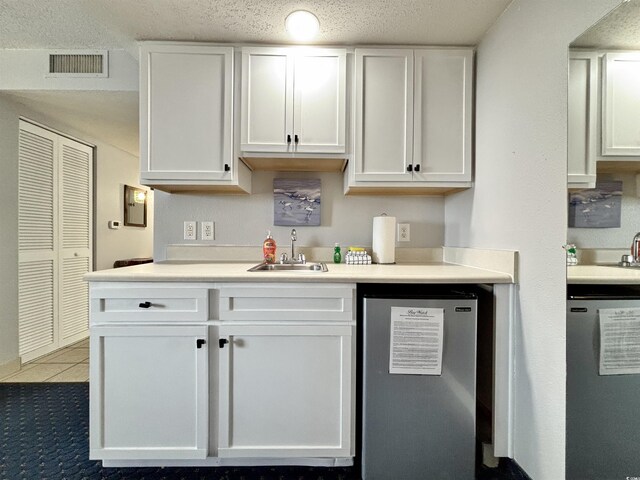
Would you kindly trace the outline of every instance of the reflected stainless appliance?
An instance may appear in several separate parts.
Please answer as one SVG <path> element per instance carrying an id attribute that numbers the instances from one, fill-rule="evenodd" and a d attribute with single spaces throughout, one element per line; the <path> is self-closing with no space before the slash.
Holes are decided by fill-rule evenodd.
<path id="1" fill-rule="evenodd" d="M 432 295 L 433 287 L 421 286 L 421 293 L 401 296 L 395 294 L 362 292 L 361 370 L 362 382 L 360 395 L 362 412 L 361 439 L 361 472 L 363 480 L 473 479 L 475 467 L 476 345 L 477 301 L 475 293 L 444 291 Z M 444 308 L 442 375 L 413 375 L 389 373 L 391 307 L 432 308 Z M 381 287 L 381 292 L 389 291 L 388 287 Z"/>
<path id="2" fill-rule="evenodd" d="M 634 478 L 640 475 L 640 374 L 599 376 L 600 328 L 598 310 L 603 309 L 640 308 L 640 286 L 602 285 L 568 285 L 567 320 L 566 462 L 566 479 L 571 480 L 600 480 Z"/>

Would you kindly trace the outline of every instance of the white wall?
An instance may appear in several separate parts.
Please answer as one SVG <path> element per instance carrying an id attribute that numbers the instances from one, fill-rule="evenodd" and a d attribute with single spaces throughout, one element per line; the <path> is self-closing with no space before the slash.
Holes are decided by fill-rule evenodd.
<path id="1" fill-rule="evenodd" d="M 636 174 L 599 174 L 597 179 L 602 181 L 613 180 L 619 180 L 623 182 L 623 193 L 621 211 L 621 226 L 617 228 L 569 228 L 567 238 L 569 243 L 574 243 L 579 248 L 630 248 L 634 236 L 640 229 L 640 199 L 637 194 L 636 187 Z"/>
<path id="2" fill-rule="evenodd" d="M 372 239 L 372 217 L 384 212 L 397 218 L 397 222 L 409 222 L 411 226 L 411 242 L 398 244 L 399 247 L 440 247 L 444 239 L 444 201 L 442 197 L 344 196 L 342 192 L 343 184 L 342 174 L 336 173 L 315 174 L 288 172 L 254 172 L 252 178 L 253 195 L 245 196 L 178 194 L 167 194 L 159 191 L 155 192 L 156 215 L 155 222 L 154 256 L 159 259 L 164 258 L 166 245 L 186 242 L 183 238 L 183 224 L 184 220 L 215 221 L 215 241 L 207 243 L 214 245 L 261 245 L 267 230 L 271 230 L 279 247 L 289 244 L 289 233 L 292 227 L 273 227 L 273 177 L 321 178 L 321 227 L 296 227 L 299 244 L 306 246 L 333 246 L 337 241 L 341 246 L 356 245 L 370 246 Z"/>
<path id="3" fill-rule="evenodd" d="M 18 236 L 17 232 L 18 218 L 18 132 L 17 111 L 14 104 L 6 101 L 0 95 L 0 166 L 1 170 L 0 179 L 0 225 L 4 225 L 0 230 L 0 367 L 18 358 L 18 288 L 17 284 L 18 270 Z"/>
<path id="4" fill-rule="evenodd" d="M 445 202 L 445 246 L 516 249 L 520 252 L 519 320 L 515 328 L 516 343 L 514 440 L 514 458 L 533 479 L 564 479 L 565 411 L 565 290 L 566 274 L 564 253 L 561 247 L 565 241 L 567 224 L 567 193 L 566 184 L 568 44 L 583 31 L 618 4 L 619 0 L 515 0 L 479 44 L 477 56 L 476 107 L 476 158 L 475 189 L 448 197 Z"/>
<path id="5" fill-rule="evenodd" d="M 153 256 L 154 200 L 154 192 L 149 190 L 147 204 L 147 228 L 124 226 L 124 184 L 148 190 L 148 187 L 139 186 L 139 158 L 105 143 L 97 142 L 97 151 L 95 195 L 96 203 L 95 207 L 94 256 L 94 262 L 95 270 L 112 269 L 114 261 L 122 259 Z M 121 226 L 119 230 L 108 229 L 108 220 L 117 220 L 121 222 Z"/>
<path id="6" fill-rule="evenodd" d="M 115 91 L 138 91 L 139 80 L 138 75 L 138 64 L 136 58 L 132 57 L 127 51 L 111 49 L 108 53 L 108 61 L 109 77 L 76 77 L 72 78 L 58 77 L 52 77 L 44 74 L 48 70 L 50 49 L 0 49 L 0 90 L 69 90 L 88 91 L 92 90 Z"/>

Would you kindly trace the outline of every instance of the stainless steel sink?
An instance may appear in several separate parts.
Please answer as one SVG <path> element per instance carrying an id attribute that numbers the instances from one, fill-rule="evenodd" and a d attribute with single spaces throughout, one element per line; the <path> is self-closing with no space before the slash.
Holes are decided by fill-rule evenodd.
<path id="1" fill-rule="evenodd" d="M 274 271 L 297 272 L 316 272 L 320 273 L 329 271 L 325 263 L 308 263 L 300 264 L 278 263 L 271 264 L 265 263 L 261 263 L 247 270 L 250 272 Z"/>

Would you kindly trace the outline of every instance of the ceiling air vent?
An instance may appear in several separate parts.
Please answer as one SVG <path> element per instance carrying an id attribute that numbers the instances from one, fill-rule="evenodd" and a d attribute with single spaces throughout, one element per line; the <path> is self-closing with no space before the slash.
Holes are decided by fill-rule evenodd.
<path id="1" fill-rule="evenodd" d="M 108 77 L 108 51 L 57 51 L 49 54 L 49 58 L 48 77 Z"/>

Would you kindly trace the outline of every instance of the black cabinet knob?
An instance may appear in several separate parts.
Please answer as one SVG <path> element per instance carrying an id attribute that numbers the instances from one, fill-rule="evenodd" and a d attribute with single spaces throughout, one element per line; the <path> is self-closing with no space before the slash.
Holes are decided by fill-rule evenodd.
<path id="1" fill-rule="evenodd" d="M 147 301 L 146 301 L 139 304 L 139 308 L 143 308 L 147 309 L 151 307 L 151 302 Z"/>
<path id="2" fill-rule="evenodd" d="M 230 165 L 225 163 L 224 167 L 224 171 L 227 172 L 229 172 L 231 169 Z"/>
<path id="3" fill-rule="evenodd" d="M 413 164 L 412 166 L 411 164 L 407 166 L 407 170 L 408 172 L 412 172 L 413 170 Z"/>
<path id="4" fill-rule="evenodd" d="M 196 341 L 196 345 L 198 349 L 202 348 L 203 345 L 206 344 L 206 340 L 204 339 L 197 339 Z"/>
<path id="5" fill-rule="evenodd" d="M 414 171 L 419 172 L 420 170 L 420 164 L 416 164 L 414 168 Z"/>
<path id="6" fill-rule="evenodd" d="M 294 140 L 295 144 L 298 144 L 299 140 L 299 138 L 297 134 L 295 135 L 294 136 Z"/>
<path id="7" fill-rule="evenodd" d="M 291 136 L 289 133 L 287 136 L 287 143 L 290 144 L 291 142 Z"/>
<path id="8" fill-rule="evenodd" d="M 230 340 L 221 338 L 220 340 L 219 338 L 219 348 L 224 348 L 225 344 L 228 344 Z"/>

